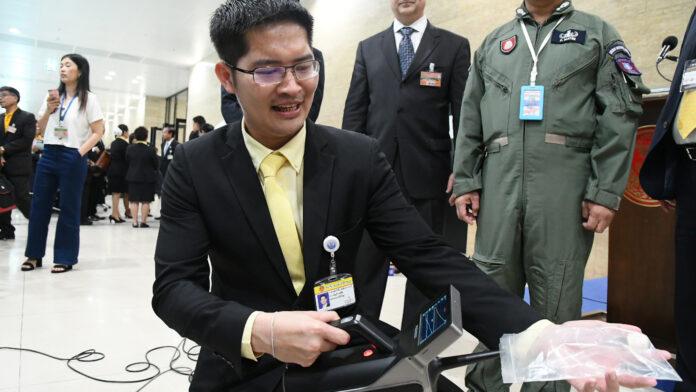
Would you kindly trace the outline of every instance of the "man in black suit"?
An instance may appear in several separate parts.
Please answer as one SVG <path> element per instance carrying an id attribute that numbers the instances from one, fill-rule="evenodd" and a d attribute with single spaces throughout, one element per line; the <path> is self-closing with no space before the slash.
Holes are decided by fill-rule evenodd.
<path id="1" fill-rule="evenodd" d="M 176 149 L 179 144 L 175 136 L 173 127 L 169 125 L 164 125 L 162 132 L 162 141 L 160 150 L 161 152 L 159 167 L 159 169 L 163 179 L 166 173 L 168 167 L 174 155 Z"/>
<path id="2" fill-rule="evenodd" d="M 36 133 L 36 120 L 34 115 L 18 108 L 18 103 L 20 99 L 20 94 L 15 88 L 4 86 L 0 88 L 0 106 L 6 110 L 0 117 L 0 151 L 2 167 L 2 172 L 13 185 L 17 207 L 27 219 L 30 215 L 31 198 L 30 193 L 32 185 L 30 181 L 32 174 L 31 146 Z M 0 240 L 15 239 L 15 229 L 11 222 L 11 210 L 0 215 Z"/>
<path id="3" fill-rule="evenodd" d="M 307 119 L 317 81 L 318 65 L 311 51 L 313 19 L 296 0 L 229 0 L 215 11 L 210 24 L 212 40 L 221 59 L 214 67 L 221 84 L 241 100 L 245 118 L 179 147 L 163 184 L 162 217 L 155 255 L 156 269 L 152 305 L 157 315 L 180 334 L 202 345 L 190 391 L 281 391 L 285 362 L 310 366 L 320 354 L 349 342 L 349 334 L 326 323 L 354 311 L 376 316 L 370 293 L 363 292 L 366 276 L 355 266 L 366 261 L 355 258 L 362 233 L 366 229 L 380 247 L 423 292 L 433 297 L 452 283 L 461 291 L 463 327 L 491 347 L 497 347 L 501 334 L 523 331 L 534 325 L 551 324 L 519 299 L 501 289 L 477 267 L 435 235 L 401 193 L 396 179 L 376 140 L 358 134 L 315 124 Z M 342 245 L 335 254 L 338 273 L 353 273 L 357 304 L 334 311 L 314 311 L 314 282 L 329 275 L 329 256 L 321 245 L 327 235 L 335 235 Z M 610 391 L 618 391 L 618 382 L 610 381 Z M 588 379 L 574 384 L 583 391 Z"/>
<path id="4" fill-rule="evenodd" d="M 227 124 L 233 123 L 241 120 L 243 116 L 242 109 L 235 95 L 227 92 L 223 85 L 221 88 L 221 111 L 224 119 Z M 323 93 L 325 78 L 325 71 L 322 51 L 312 47 L 312 51 L 316 59 L 321 62 L 318 84 L 316 91 L 315 91 L 312 105 L 310 109 L 308 118 L 315 123 L 318 118 L 323 98 Z"/>
<path id="5" fill-rule="evenodd" d="M 389 28 L 359 43 L 349 92 L 346 100 L 342 128 L 366 134 L 377 139 L 382 150 L 393 168 L 402 191 L 408 200 L 436 233 L 442 234 L 448 194 L 452 188 L 452 143 L 450 137 L 449 114 L 453 115 L 454 124 L 459 124 L 459 113 L 470 62 L 470 51 L 468 39 L 431 25 L 424 14 L 426 0 L 389 0 L 395 20 Z M 427 301 L 408 281 L 402 323 L 402 328 Z M 372 259 L 385 259 L 376 250 L 371 240 L 366 235 L 361 251 L 361 257 Z M 387 283 L 374 281 L 374 286 L 382 287 Z"/>
<path id="6" fill-rule="evenodd" d="M 661 203 L 666 212 L 676 208 L 675 249 L 675 320 L 677 343 L 676 369 L 684 381 L 676 385 L 674 391 L 696 391 L 696 314 L 693 309 L 696 302 L 696 258 L 694 254 L 694 245 L 696 238 L 696 123 L 694 118 L 696 110 L 696 85 L 685 85 L 681 93 L 685 64 L 696 59 L 696 8 L 687 28 L 669 95 L 659 118 L 650 147 L 640 174 L 640 182 L 647 194 Z"/>

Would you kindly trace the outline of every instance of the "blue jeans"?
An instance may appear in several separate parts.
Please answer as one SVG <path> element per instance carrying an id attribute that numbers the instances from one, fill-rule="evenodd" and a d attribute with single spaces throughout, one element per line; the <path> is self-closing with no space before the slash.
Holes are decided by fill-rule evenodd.
<path id="1" fill-rule="evenodd" d="M 86 157 L 81 157 L 77 149 L 54 145 L 46 145 L 36 170 L 28 231 L 28 238 L 25 256 L 30 259 L 42 258 L 45 254 L 48 229 L 57 190 L 60 189 L 60 212 L 57 224 L 54 245 L 54 264 L 73 265 L 77 263 L 79 247 L 80 211 L 82 192 L 87 170 L 87 162 Z"/>

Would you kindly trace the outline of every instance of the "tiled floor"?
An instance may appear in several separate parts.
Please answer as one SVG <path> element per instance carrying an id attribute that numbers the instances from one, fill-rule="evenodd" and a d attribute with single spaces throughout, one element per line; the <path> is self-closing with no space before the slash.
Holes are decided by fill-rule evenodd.
<path id="1" fill-rule="evenodd" d="M 15 241 L 0 241 L 0 346 L 20 347 L 42 351 L 55 356 L 67 358 L 91 348 L 107 356 L 100 362 L 72 364 L 79 370 L 94 377 L 120 381 L 141 379 L 154 374 L 152 369 L 143 373 L 127 373 L 124 368 L 128 364 L 144 360 L 146 351 L 157 346 L 180 344 L 181 338 L 154 315 L 150 306 L 151 286 L 154 276 L 153 257 L 159 222 L 153 220 L 149 229 L 134 229 L 127 223 L 116 225 L 103 221 L 81 228 L 80 262 L 75 270 L 65 274 L 50 274 L 56 215 L 52 221 L 44 267 L 26 274 L 20 271 L 26 241 L 27 221 L 16 212 L 13 220 L 17 229 Z M 32 353 L 0 350 L 0 391 L 52 391 L 138 391 L 145 383 L 127 384 L 110 384 L 93 381 L 71 371 L 64 362 L 49 359 Z M 394 325 L 400 325 L 405 279 L 399 275 L 389 279 L 382 319 Z M 145 387 L 143 391 L 187 391 L 187 377 L 169 371 Z M 471 352 L 477 341 L 468 334 L 446 351 L 445 356 Z M 167 349 L 151 354 L 151 360 L 163 370 L 168 369 L 173 350 Z M 456 383 L 463 387 L 464 368 L 445 373 Z M 182 358 L 175 365 L 194 367 L 192 362 Z M 158 214 L 155 202 L 154 215 Z"/>

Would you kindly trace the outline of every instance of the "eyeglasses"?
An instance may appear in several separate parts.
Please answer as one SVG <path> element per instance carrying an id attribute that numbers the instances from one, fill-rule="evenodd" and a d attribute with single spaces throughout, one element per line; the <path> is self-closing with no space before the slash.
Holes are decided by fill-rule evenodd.
<path id="1" fill-rule="evenodd" d="M 236 67 L 224 61 L 231 69 L 244 73 L 253 75 L 253 81 L 261 86 L 278 84 L 283 81 L 287 72 L 287 69 L 291 69 L 295 77 L 299 81 L 307 80 L 314 77 L 319 74 L 320 66 L 320 60 L 307 60 L 291 66 L 264 67 L 256 68 L 252 70 L 247 70 Z"/>

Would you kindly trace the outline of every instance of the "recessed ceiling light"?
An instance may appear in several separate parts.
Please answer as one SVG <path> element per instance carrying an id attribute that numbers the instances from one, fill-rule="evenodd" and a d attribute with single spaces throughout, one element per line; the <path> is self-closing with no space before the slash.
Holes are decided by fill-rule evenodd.
<path id="1" fill-rule="evenodd" d="M 111 76 L 115 76 L 116 74 L 117 73 L 113 71 L 110 71 L 107 73 Z"/>
<path id="2" fill-rule="evenodd" d="M 14 27 L 11 27 L 9 30 L 10 33 L 16 35 L 20 34 L 20 30 Z"/>
<path id="3" fill-rule="evenodd" d="M 133 80 L 132 81 L 133 84 L 137 84 L 140 82 L 136 79 L 135 79 Z"/>
<path id="4" fill-rule="evenodd" d="M 105 76 L 105 79 L 110 81 L 111 79 L 112 81 L 113 77 L 109 75 Z"/>

